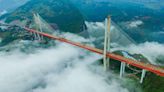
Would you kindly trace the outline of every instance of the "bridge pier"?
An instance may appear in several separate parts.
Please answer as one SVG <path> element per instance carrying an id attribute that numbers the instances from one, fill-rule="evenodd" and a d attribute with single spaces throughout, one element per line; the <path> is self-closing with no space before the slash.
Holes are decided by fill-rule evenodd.
<path id="1" fill-rule="evenodd" d="M 36 33 L 32 33 L 34 36 L 34 40 L 38 39 L 37 38 L 37 34 Z"/>
<path id="2" fill-rule="evenodd" d="M 126 63 L 122 62 L 121 61 L 120 72 L 120 78 L 122 78 L 125 73 Z"/>
<path id="3" fill-rule="evenodd" d="M 34 40 L 38 40 L 41 41 L 42 40 L 40 36 L 40 34 L 35 33 L 31 32 L 32 35 L 33 33 L 34 39 Z"/>
<path id="4" fill-rule="evenodd" d="M 39 27 L 39 31 L 42 32 L 43 32 L 42 28 L 41 21 L 39 17 L 39 14 L 37 12 L 37 19 Z M 43 36 L 42 35 L 40 36 L 41 40 L 43 40 Z"/>
<path id="5" fill-rule="evenodd" d="M 142 84 L 144 79 L 146 75 L 146 70 L 144 68 L 142 71 L 140 82 Z"/>
<path id="6" fill-rule="evenodd" d="M 109 68 L 109 66 L 110 58 L 107 58 L 106 54 L 108 54 L 106 53 L 110 51 L 110 23 L 111 21 L 109 16 L 106 20 L 105 18 L 105 35 L 104 42 L 104 46 L 103 59 L 104 69 L 106 72 Z"/>
<path id="7" fill-rule="evenodd" d="M 41 32 L 43 32 L 41 25 L 41 21 L 39 17 L 39 14 L 33 14 L 36 25 L 36 29 Z M 36 32 L 36 36 L 35 39 L 41 41 L 43 40 L 43 36 L 37 33 Z"/>
<path id="8" fill-rule="evenodd" d="M 37 34 L 37 38 L 39 38 L 37 40 L 41 41 L 41 38 L 39 34 Z"/>

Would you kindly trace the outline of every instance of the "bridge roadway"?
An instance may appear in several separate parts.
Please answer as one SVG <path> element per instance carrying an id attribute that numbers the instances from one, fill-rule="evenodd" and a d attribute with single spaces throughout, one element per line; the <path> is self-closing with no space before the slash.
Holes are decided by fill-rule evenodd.
<path id="1" fill-rule="evenodd" d="M 123 57 L 124 56 L 117 55 L 110 53 L 105 54 L 108 55 L 106 56 L 112 59 L 117 60 L 121 62 L 125 62 L 127 64 L 137 67 L 141 69 L 144 69 L 153 73 L 162 77 L 164 77 L 164 68 L 150 64 L 147 64 L 140 61 L 137 61 Z M 66 43 L 82 48 L 90 51 L 96 53 L 104 55 L 103 54 L 103 50 L 95 48 L 85 45 L 83 45 L 83 44 L 71 41 L 64 38 L 59 37 L 55 36 L 45 33 L 41 32 L 31 29 L 25 27 L 24 29 L 30 32 L 39 34 L 45 37 L 47 37 L 54 40 L 58 40 L 58 41 Z"/>

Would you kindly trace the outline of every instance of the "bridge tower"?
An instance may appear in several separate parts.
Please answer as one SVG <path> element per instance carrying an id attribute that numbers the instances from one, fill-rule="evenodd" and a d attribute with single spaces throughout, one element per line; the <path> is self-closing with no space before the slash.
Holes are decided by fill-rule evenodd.
<path id="1" fill-rule="evenodd" d="M 109 66 L 110 58 L 107 58 L 106 54 L 108 53 L 106 52 L 110 52 L 110 33 L 111 19 L 109 15 L 108 18 L 105 19 L 105 35 L 104 42 L 104 46 L 103 59 L 104 69 L 106 72 L 109 68 Z"/>
<path id="2" fill-rule="evenodd" d="M 37 12 L 37 20 L 39 28 L 37 29 L 41 32 L 43 32 L 42 26 L 41 22 L 42 24 L 40 17 L 40 16 Z M 41 36 L 41 40 L 43 40 L 43 36 Z"/>
<path id="3" fill-rule="evenodd" d="M 41 38 L 40 35 L 37 33 L 34 34 L 34 39 L 37 40 L 39 40 L 40 42 Z M 37 18 L 36 14 L 33 14 L 34 18 L 34 23 L 35 21 L 37 27 L 38 22 L 37 24 L 38 20 L 37 22 Z M 38 27 L 36 29 L 38 32 Z"/>
<path id="4" fill-rule="evenodd" d="M 37 14 L 33 14 L 35 23 L 36 23 L 36 27 L 37 31 L 43 32 L 42 29 L 41 25 L 41 21 L 38 13 Z M 43 36 L 40 35 L 36 33 L 35 35 L 34 33 L 34 38 L 40 41 L 43 40 Z"/>

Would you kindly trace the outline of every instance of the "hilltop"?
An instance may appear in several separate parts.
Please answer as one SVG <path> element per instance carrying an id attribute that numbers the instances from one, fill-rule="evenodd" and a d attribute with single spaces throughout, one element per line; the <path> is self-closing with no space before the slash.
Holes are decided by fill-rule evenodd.
<path id="1" fill-rule="evenodd" d="M 18 21 L 28 20 L 32 21 L 33 19 L 33 13 L 37 13 L 41 15 L 46 21 L 52 25 L 57 25 L 58 28 L 63 31 L 77 33 L 83 30 L 84 22 L 83 16 L 82 15 L 79 11 L 72 3 L 67 0 L 30 0 L 25 4 L 9 14 L 5 16 L 6 18 L 6 22 L 9 23 L 20 20 Z"/>

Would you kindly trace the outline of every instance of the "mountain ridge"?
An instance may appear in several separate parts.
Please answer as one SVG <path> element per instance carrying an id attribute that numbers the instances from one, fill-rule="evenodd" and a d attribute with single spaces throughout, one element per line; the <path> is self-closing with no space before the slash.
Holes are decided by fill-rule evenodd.
<path id="1" fill-rule="evenodd" d="M 43 17 L 48 23 L 57 24 L 59 29 L 63 31 L 77 33 L 82 31 L 83 29 L 84 24 L 84 20 L 82 15 L 79 11 L 72 3 L 67 0 L 36 0 L 33 0 L 29 1 L 25 4 L 17 9 L 13 12 L 6 16 L 6 22 L 9 23 L 15 20 L 20 20 L 20 21 L 28 19 L 28 20 L 32 21 L 33 15 L 33 13 L 37 13 Z"/>

